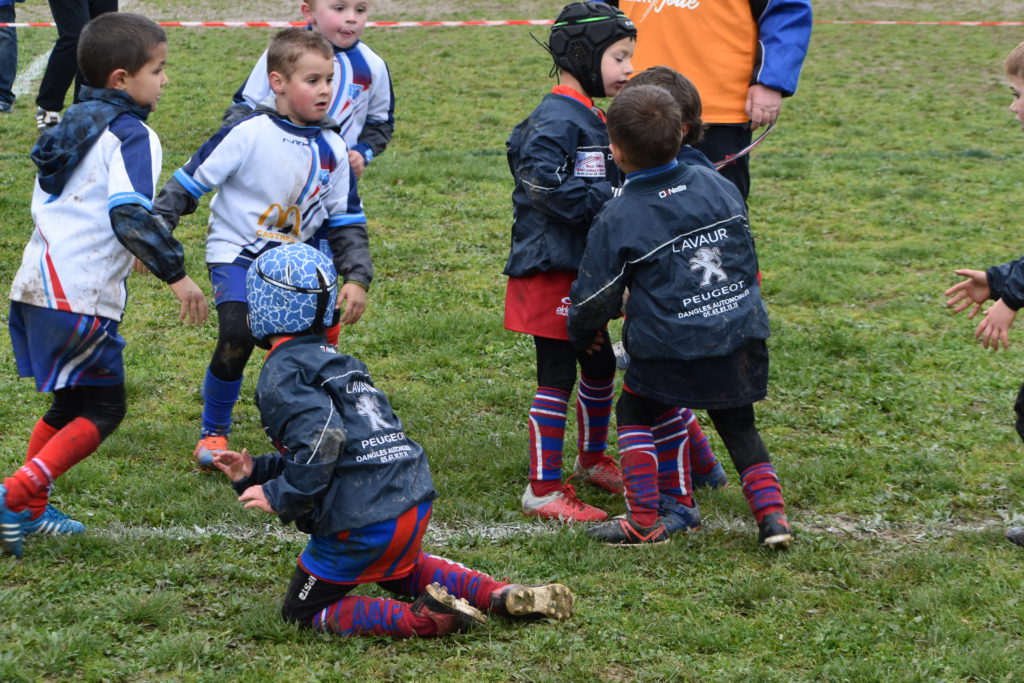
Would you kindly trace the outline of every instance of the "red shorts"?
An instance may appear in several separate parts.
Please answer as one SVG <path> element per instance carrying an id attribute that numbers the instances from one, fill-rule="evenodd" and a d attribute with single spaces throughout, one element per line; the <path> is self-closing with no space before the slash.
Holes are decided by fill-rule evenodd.
<path id="1" fill-rule="evenodd" d="M 525 277 L 509 277 L 507 286 L 505 304 L 504 327 L 509 330 L 551 339 L 568 340 L 567 323 L 570 304 L 569 290 L 577 275 L 576 271 L 552 271 L 533 274 Z"/>

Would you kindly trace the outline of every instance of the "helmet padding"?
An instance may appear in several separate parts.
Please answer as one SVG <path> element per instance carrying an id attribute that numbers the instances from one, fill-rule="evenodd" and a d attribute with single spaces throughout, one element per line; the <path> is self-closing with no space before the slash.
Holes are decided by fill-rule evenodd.
<path id="1" fill-rule="evenodd" d="M 616 42 L 626 37 L 637 38 L 636 26 L 618 9 L 602 2 L 574 2 L 563 8 L 552 27 L 548 46 L 557 67 L 569 73 L 577 79 L 591 98 L 606 96 L 601 68 L 602 57 L 606 49 Z"/>

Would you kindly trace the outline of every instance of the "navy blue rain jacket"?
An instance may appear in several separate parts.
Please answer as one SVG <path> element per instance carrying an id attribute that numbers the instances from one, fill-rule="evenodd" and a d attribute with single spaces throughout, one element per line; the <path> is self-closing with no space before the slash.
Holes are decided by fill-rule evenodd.
<path id="1" fill-rule="evenodd" d="M 269 355 L 258 380 L 256 398 L 264 429 L 280 453 L 255 457 L 252 476 L 232 485 L 240 493 L 250 486 L 262 484 L 265 496 L 284 524 L 293 521 L 300 530 L 320 536 L 333 536 L 340 532 L 394 519 L 413 507 L 436 497 L 426 456 L 421 446 L 407 437 L 385 394 L 375 387 L 364 363 L 348 355 L 340 354 L 321 336 L 305 335 L 280 343 Z"/>
<path id="2" fill-rule="evenodd" d="M 769 337 L 768 314 L 759 293 L 757 259 L 742 197 L 731 182 L 706 167 L 674 163 L 629 175 L 621 195 L 608 202 L 593 224 L 577 278 L 570 292 L 569 336 L 576 349 L 586 350 L 599 330 L 620 311 L 623 291 L 630 287 L 623 336 L 628 353 L 636 359 L 688 360 L 724 356 L 752 341 Z"/>
<path id="3" fill-rule="evenodd" d="M 540 272 L 577 269 L 585 246 L 587 232 L 599 210 L 612 195 L 612 186 L 621 182 L 620 174 L 612 159 L 605 125 L 595 112 L 576 99 L 549 92 L 529 116 L 514 128 L 506 145 L 508 163 L 516 184 L 512 196 L 514 213 L 511 246 L 504 272 L 506 276 L 521 277 Z"/>

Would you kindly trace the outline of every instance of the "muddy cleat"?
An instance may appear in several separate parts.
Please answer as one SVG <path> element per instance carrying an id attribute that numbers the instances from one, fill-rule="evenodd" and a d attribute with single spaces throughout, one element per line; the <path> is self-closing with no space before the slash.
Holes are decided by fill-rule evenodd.
<path id="1" fill-rule="evenodd" d="M 619 515 L 604 523 L 593 527 L 587 531 L 587 535 L 607 545 L 614 546 L 654 545 L 666 543 L 671 539 L 663 519 L 659 517 L 651 527 L 642 527 L 638 525 L 627 515 Z"/>
<path id="2" fill-rule="evenodd" d="M 702 488 L 715 489 L 724 489 L 728 484 L 728 480 L 724 471 L 720 463 L 716 463 L 712 470 L 705 474 L 691 473 L 691 485 L 694 490 Z"/>
<path id="3" fill-rule="evenodd" d="M 1009 527 L 1005 533 L 1005 537 L 1010 541 L 1020 546 L 1024 546 L 1024 527 Z"/>
<path id="4" fill-rule="evenodd" d="M 12 555 L 17 558 L 22 557 L 24 531 L 24 527 L 30 516 L 28 508 L 20 512 L 15 512 L 6 507 L 6 488 L 0 484 L 0 549 L 4 555 Z"/>
<path id="5" fill-rule="evenodd" d="M 22 525 L 23 535 L 35 534 L 52 535 L 77 535 L 83 533 L 85 529 L 84 524 L 72 519 L 52 505 L 48 504 L 42 514 L 35 519 L 30 519 Z"/>
<path id="6" fill-rule="evenodd" d="M 590 467 L 583 467 L 579 459 L 575 462 L 573 475 L 579 477 L 580 480 L 591 484 L 612 493 L 619 494 L 624 493 L 624 487 L 621 470 L 611 457 L 605 456 L 594 465 Z"/>
<path id="7" fill-rule="evenodd" d="M 678 502 L 671 496 L 663 494 L 659 496 L 658 515 L 669 534 L 700 530 L 702 521 L 698 506 L 688 507 Z"/>
<path id="8" fill-rule="evenodd" d="M 511 584 L 492 594 L 490 608 L 493 612 L 513 617 L 544 617 L 559 620 L 566 620 L 573 614 L 574 596 L 565 585 L 554 583 L 541 585 L 531 585 Z"/>
<path id="9" fill-rule="evenodd" d="M 522 511 L 525 516 L 535 516 L 545 519 L 552 519 L 564 522 L 585 522 L 604 521 L 607 517 L 607 513 L 599 508 L 588 505 L 579 500 L 572 485 L 567 483 L 560 488 L 547 496 L 534 496 L 529 483 L 522 497 Z"/>
<path id="10" fill-rule="evenodd" d="M 784 511 L 778 511 L 766 515 L 762 521 L 758 523 L 759 534 L 758 543 L 771 549 L 783 549 L 788 548 L 792 541 L 792 532 Z"/>
<path id="11" fill-rule="evenodd" d="M 218 435 L 207 435 L 200 439 L 194 451 L 193 456 L 199 469 L 206 471 L 212 471 L 216 469 L 213 463 L 213 456 L 215 451 L 228 449 L 228 441 L 226 436 Z"/>
<path id="12" fill-rule="evenodd" d="M 61 120 L 61 116 L 60 112 L 52 111 L 47 111 L 41 108 L 37 108 L 35 119 L 37 128 L 40 133 L 59 124 Z"/>
<path id="13" fill-rule="evenodd" d="M 428 585 L 412 604 L 410 609 L 413 614 L 430 619 L 436 626 L 436 635 L 440 636 L 458 632 L 466 632 L 476 626 L 487 622 L 487 618 L 482 612 L 471 605 L 465 600 L 452 596 L 446 589 L 435 582 Z"/>

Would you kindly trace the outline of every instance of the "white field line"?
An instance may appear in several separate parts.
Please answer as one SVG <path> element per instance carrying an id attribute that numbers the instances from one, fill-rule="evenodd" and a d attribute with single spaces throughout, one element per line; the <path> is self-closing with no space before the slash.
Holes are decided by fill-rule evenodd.
<path id="1" fill-rule="evenodd" d="M 21 71 L 16 77 L 12 90 L 16 98 L 20 98 L 30 93 L 34 82 L 40 78 L 44 71 L 51 51 L 47 52 L 38 56 L 31 62 L 27 68 Z"/>
<path id="2" fill-rule="evenodd" d="M 889 522 L 881 518 L 857 518 L 835 515 L 799 514 L 791 519 L 796 535 L 830 536 L 856 540 L 872 539 L 899 544 L 922 542 L 959 535 L 1004 530 L 1007 526 L 1024 525 L 1024 514 L 996 511 L 1000 518 L 966 521 L 947 519 L 920 519 L 898 522 Z M 276 524 L 256 523 L 249 525 L 223 524 L 161 527 L 133 526 L 117 523 L 101 527 L 88 525 L 87 534 L 127 541 L 151 539 L 162 539 L 176 541 L 193 541 L 208 537 L 224 537 L 242 542 L 258 538 L 267 538 L 304 543 L 308 536 L 294 529 Z M 510 537 L 560 533 L 563 527 L 555 522 L 524 521 L 511 523 L 473 524 L 431 524 L 424 540 L 427 548 L 457 545 L 456 539 L 480 539 L 497 542 Z M 705 517 L 703 531 L 709 533 L 723 533 L 756 534 L 753 519 L 746 515 Z"/>

